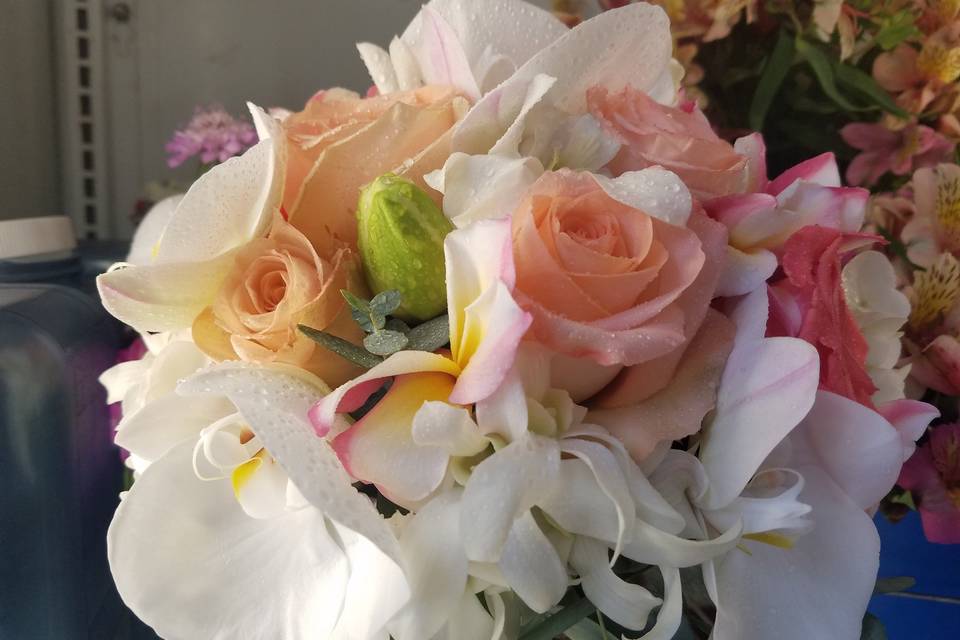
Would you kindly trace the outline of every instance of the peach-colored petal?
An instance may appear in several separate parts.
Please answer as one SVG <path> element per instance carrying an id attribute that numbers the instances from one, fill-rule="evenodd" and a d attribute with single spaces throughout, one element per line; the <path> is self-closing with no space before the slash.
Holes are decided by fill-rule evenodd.
<path id="1" fill-rule="evenodd" d="M 721 375 L 732 347 L 735 329 L 732 323 L 716 311 L 709 310 L 699 331 L 689 345 L 667 386 L 649 398 L 635 405 L 617 409 L 603 409 L 590 411 L 587 420 L 605 427 L 623 442 L 635 460 L 640 461 L 647 457 L 660 442 L 677 440 L 697 432 L 705 415 L 714 408 Z"/>
<path id="2" fill-rule="evenodd" d="M 691 341 L 704 319 L 721 277 L 727 244 L 725 228 L 705 215 L 702 211 L 698 211 L 690 218 L 690 228 L 700 239 L 705 267 L 700 270 L 692 284 L 685 289 L 675 305 L 682 313 L 684 318 L 683 329 L 684 339 L 681 343 Z M 683 355 L 683 348 L 675 350 L 623 370 L 617 378 L 598 396 L 590 402 L 594 407 L 611 408 L 628 406 L 650 396 L 665 387 L 669 382 Z"/>
<path id="3" fill-rule="evenodd" d="M 874 61 L 872 72 L 878 84 L 886 90 L 892 93 L 899 93 L 907 90 L 924 81 L 917 67 L 918 51 L 911 46 L 905 43 L 896 47 L 893 51 L 880 53 Z"/>

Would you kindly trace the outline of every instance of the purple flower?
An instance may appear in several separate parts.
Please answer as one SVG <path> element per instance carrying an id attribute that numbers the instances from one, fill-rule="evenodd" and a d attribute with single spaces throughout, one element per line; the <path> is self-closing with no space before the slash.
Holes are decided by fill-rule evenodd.
<path id="1" fill-rule="evenodd" d="M 221 105 L 211 105 L 206 107 L 198 106 L 195 110 L 193 117 L 185 128 L 175 131 L 173 138 L 164 146 L 168 155 L 167 163 L 170 168 L 176 168 L 194 156 L 199 157 L 201 164 L 221 163 L 234 156 L 240 155 L 257 141 L 256 131 L 250 122 L 232 117 Z"/>

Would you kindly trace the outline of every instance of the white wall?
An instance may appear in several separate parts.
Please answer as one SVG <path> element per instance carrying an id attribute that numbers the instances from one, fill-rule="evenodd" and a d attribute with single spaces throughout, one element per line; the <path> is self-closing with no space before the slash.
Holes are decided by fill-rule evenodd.
<path id="1" fill-rule="evenodd" d="M 61 208 L 59 157 L 56 110 L 55 63 L 51 0 L 0 0 L 0 219 L 5 219 L 59 213 Z"/>

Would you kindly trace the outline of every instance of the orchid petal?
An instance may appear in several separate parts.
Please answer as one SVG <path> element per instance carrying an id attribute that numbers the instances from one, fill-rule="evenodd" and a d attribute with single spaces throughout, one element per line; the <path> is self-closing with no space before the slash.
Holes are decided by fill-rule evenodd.
<path id="1" fill-rule="evenodd" d="M 600 487 L 593 472 L 588 465 L 579 458 L 561 460 L 557 479 L 549 494 L 539 500 L 537 506 L 568 533 L 591 537 L 612 544 L 616 543 L 620 529 L 620 514 L 613 503 Z"/>
<path id="2" fill-rule="evenodd" d="M 814 464 L 820 468 L 858 505 L 865 510 L 874 507 L 886 495 L 896 482 L 903 462 L 903 442 L 897 430 L 880 414 L 852 400 L 830 392 L 821 390 L 817 393 L 816 402 L 797 430 L 796 435 L 805 446 L 801 449 L 798 442 L 792 441 L 798 464 Z"/>
<path id="3" fill-rule="evenodd" d="M 490 155 L 471 156 L 463 153 L 454 153 L 447 160 L 442 170 L 427 177 L 429 185 L 444 194 L 443 207 L 444 212 L 460 229 L 477 220 L 507 218 L 517 207 L 529 188 L 543 172 L 543 167 L 537 159 L 528 157 L 512 158 Z"/>
<path id="4" fill-rule="evenodd" d="M 629 629 L 640 630 L 646 627 L 649 616 L 653 609 L 662 604 L 662 600 L 641 586 L 625 582 L 611 571 L 608 559 L 606 546 L 588 538 L 578 537 L 575 541 L 571 558 L 571 564 L 579 573 L 584 594 L 602 613 L 617 623 Z"/>
<path id="5" fill-rule="evenodd" d="M 666 533 L 640 520 L 637 519 L 633 539 L 624 546 L 623 555 L 637 562 L 681 568 L 694 566 L 727 553 L 737 545 L 742 533 L 742 525 L 737 523 L 717 537 L 709 540 L 691 540 Z"/>
<path id="6" fill-rule="evenodd" d="M 813 346 L 801 340 L 790 338 L 768 338 L 752 344 L 738 343 L 731 354 L 721 379 L 715 418 L 705 431 L 701 447 L 700 458 L 710 480 L 704 506 L 708 508 L 719 508 L 728 504 L 739 495 L 767 456 L 805 416 L 813 404 L 819 381 L 819 357 Z"/>
<path id="7" fill-rule="evenodd" d="M 461 90 L 472 100 L 479 98 L 480 92 L 465 51 L 459 40 L 458 35 L 442 16 L 429 5 L 424 5 L 419 14 L 420 27 L 419 32 L 420 38 L 415 46 L 416 56 L 420 63 L 420 72 L 425 83 L 444 86 L 452 86 Z"/>
<path id="8" fill-rule="evenodd" d="M 683 608 L 682 588 L 680 574 L 677 569 L 661 565 L 660 569 L 664 585 L 664 592 L 663 605 L 659 611 L 655 625 L 637 640 L 669 640 L 674 639 L 681 625 Z"/>
<path id="9" fill-rule="evenodd" d="M 544 613 L 560 601 L 567 589 L 569 581 L 565 567 L 552 544 L 540 528 L 530 511 L 525 511 L 514 521 L 504 544 L 499 562 L 499 567 L 511 588 L 523 602 L 535 612 Z"/>
<path id="10" fill-rule="evenodd" d="M 461 491 L 457 490 L 439 495 L 424 506 L 405 524 L 400 543 L 412 595 L 408 604 L 389 625 L 391 635 L 398 640 L 419 640 L 432 637 L 445 623 L 462 598 L 466 588 L 468 563 L 460 544 L 460 503 Z"/>
<path id="11" fill-rule="evenodd" d="M 499 560 L 502 549 L 514 521 L 552 491 L 559 471 L 560 453 L 556 442 L 532 433 L 526 433 L 522 438 L 511 443 L 476 465 L 464 491 L 461 527 L 461 533 L 468 558 L 474 561 L 495 562 Z"/>
<path id="12" fill-rule="evenodd" d="M 726 259 L 716 293 L 717 297 L 731 297 L 743 295 L 765 286 L 767 281 L 775 272 L 779 265 L 776 255 L 765 249 L 742 251 L 732 246 L 728 246 Z"/>
<path id="13" fill-rule="evenodd" d="M 224 394 L 230 398 L 269 453 L 277 460 L 306 499 L 335 522 L 349 528 L 367 539 L 388 558 L 396 560 L 400 555 L 397 542 L 386 523 L 369 500 L 353 488 L 351 479 L 341 465 L 329 444 L 317 436 L 307 418 L 307 411 L 328 390 L 322 381 L 296 368 L 274 365 L 267 367 L 236 363 L 224 363 L 183 381 L 177 391 L 184 395 Z"/>
<path id="14" fill-rule="evenodd" d="M 924 402 L 906 399 L 900 399 L 877 406 L 878 412 L 900 432 L 904 447 L 903 457 L 904 461 L 911 456 L 916 449 L 916 442 L 926 431 L 930 423 L 940 415 L 939 410 L 934 406 Z"/>
<path id="15" fill-rule="evenodd" d="M 192 473 L 192 443 L 183 443 L 146 469 L 120 504 L 108 531 L 108 554 L 115 583 L 126 604 L 162 637 L 225 640 L 241 637 L 278 637 L 307 640 L 320 634 L 329 638 L 340 616 L 349 567 L 345 555 L 330 537 L 323 514 L 312 508 L 299 509 L 265 520 L 250 518 L 236 502 L 227 482 L 203 482 Z"/>
<path id="16" fill-rule="evenodd" d="M 369 74 L 380 94 L 388 94 L 400 90 L 392 59 L 389 53 L 377 45 L 366 42 L 362 42 L 355 45 Z"/>
<path id="17" fill-rule="evenodd" d="M 269 139 L 258 143 L 239 157 L 232 158 L 208 171 L 196 181 L 183 198 L 165 229 L 158 245 L 156 263 L 200 262 L 214 259 L 265 233 L 281 195 L 283 163 L 277 156 L 274 141 Z"/>
<path id="18" fill-rule="evenodd" d="M 717 616 L 713 633 L 714 640 L 807 640 L 811 638 L 859 638 L 862 619 L 876 579 L 879 556 L 879 537 L 869 517 L 821 472 L 811 466 L 800 469 L 807 483 L 799 500 L 812 505 L 815 525 L 811 532 L 797 539 L 792 550 L 747 541 L 749 552 L 733 551 L 717 563 Z"/>
<path id="19" fill-rule="evenodd" d="M 234 412 L 232 404 L 224 398 L 211 397 L 185 399 L 172 392 L 148 403 L 140 409 L 124 417 L 119 426 L 115 440 L 117 445 L 148 461 L 155 461 L 180 442 L 191 439 L 195 441 L 201 430 L 223 417 Z"/>
<path id="20" fill-rule="evenodd" d="M 766 189 L 768 193 L 775 195 L 779 194 L 798 180 L 808 182 L 827 187 L 840 187 L 841 183 L 839 171 L 835 156 L 832 152 L 826 152 L 802 162 L 789 169 L 770 182 Z"/>
<path id="21" fill-rule="evenodd" d="M 231 476 L 235 497 L 246 514 L 252 518 L 262 519 L 280 516 L 285 509 L 288 478 L 285 472 L 269 455 L 262 451 L 255 456 L 235 469 Z"/>
<path id="22" fill-rule="evenodd" d="M 165 229 L 171 220 L 184 196 L 182 193 L 164 198 L 152 206 L 137 226 L 125 261 L 132 264 L 141 265 L 148 265 L 154 261 L 157 248 Z"/>
<path id="23" fill-rule="evenodd" d="M 231 252 L 202 262 L 188 262 L 125 266 L 113 269 L 97 277 L 97 286 L 103 306 L 115 317 L 139 331 L 170 331 L 191 326 L 193 321 L 214 297 L 232 266 L 234 259 Z"/>

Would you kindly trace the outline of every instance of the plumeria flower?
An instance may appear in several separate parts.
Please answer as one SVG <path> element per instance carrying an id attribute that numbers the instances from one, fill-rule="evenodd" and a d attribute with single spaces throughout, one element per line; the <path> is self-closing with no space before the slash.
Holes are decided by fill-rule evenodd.
<path id="1" fill-rule="evenodd" d="M 142 473 L 117 510 L 108 535 L 108 556 L 120 595 L 137 615 L 164 637 L 234 638 L 239 637 L 325 638 L 381 638 L 387 621 L 406 603 L 410 593 L 396 536 L 368 498 L 358 493 L 327 442 L 317 437 L 306 417 L 307 409 L 329 390 L 319 379 L 292 367 L 225 363 L 193 375 L 179 385 L 180 402 L 215 398 L 232 406 L 229 414 L 171 448 Z"/>
<path id="2" fill-rule="evenodd" d="M 729 229 L 728 261 L 717 292 L 721 297 L 747 294 L 772 276 L 778 265 L 778 256 L 786 239 L 803 226 L 816 224 L 850 232 L 858 231 L 863 222 L 869 192 L 864 189 L 842 187 L 838 168 L 833 153 L 825 153 L 801 163 L 772 180 L 766 177 L 765 145 L 759 133 L 737 140 L 735 147 L 751 159 L 749 171 L 750 188 L 747 193 L 716 198 L 705 203 L 706 211 Z"/>
<path id="3" fill-rule="evenodd" d="M 925 535 L 928 541 L 945 544 L 960 544 L 960 425 L 954 423 L 935 427 L 930 432 L 929 438 L 904 465 L 898 483 L 902 487 L 913 492 L 922 522 Z"/>

